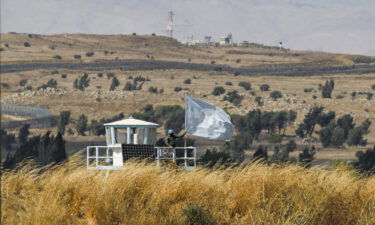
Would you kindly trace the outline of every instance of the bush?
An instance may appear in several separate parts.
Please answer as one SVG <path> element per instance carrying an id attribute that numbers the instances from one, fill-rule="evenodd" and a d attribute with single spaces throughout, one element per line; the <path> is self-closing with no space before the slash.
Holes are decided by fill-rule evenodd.
<path id="1" fill-rule="evenodd" d="M 59 55 L 56 55 L 52 57 L 55 59 L 61 60 L 63 58 Z"/>
<path id="2" fill-rule="evenodd" d="M 302 152 L 302 153 L 299 154 L 298 160 L 300 165 L 305 167 L 307 168 L 312 166 L 312 161 L 313 163 L 315 152 L 316 154 L 315 148 L 313 145 L 311 148 L 307 147 L 304 148 Z"/>
<path id="3" fill-rule="evenodd" d="M 289 152 L 293 152 L 297 147 L 297 145 L 295 141 L 293 140 L 289 140 L 289 141 L 286 145 L 286 150 Z"/>
<path id="4" fill-rule="evenodd" d="M 238 85 L 242 87 L 246 90 L 251 90 L 251 84 L 249 82 L 245 82 L 243 81 L 238 84 Z"/>
<path id="5" fill-rule="evenodd" d="M 260 86 L 260 90 L 263 91 L 269 91 L 270 90 L 270 86 L 267 84 L 263 84 Z"/>
<path id="6" fill-rule="evenodd" d="M 84 136 L 85 136 L 85 131 L 89 130 L 88 129 L 88 126 L 87 121 L 88 123 L 87 116 L 86 118 L 85 114 L 81 114 L 78 119 L 76 123 L 76 130 L 79 135 Z"/>
<path id="7" fill-rule="evenodd" d="M 135 76 L 133 80 L 136 82 L 142 82 L 151 81 L 149 80 L 151 79 L 140 76 L 136 76 L 136 78 Z"/>
<path id="8" fill-rule="evenodd" d="M 0 51 L 4 51 L 4 48 L 0 48 Z"/>
<path id="9" fill-rule="evenodd" d="M 153 93 L 158 93 L 158 89 L 155 87 L 151 87 L 153 86 L 149 87 L 148 92 Z"/>
<path id="10" fill-rule="evenodd" d="M 304 88 L 304 92 L 307 93 L 309 93 L 313 91 L 313 88 Z"/>
<path id="11" fill-rule="evenodd" d="M 369 174 L 369 175 L 374 174 L 375 174 L 375 145 L 372 150 L 371 148 L 370 148 L 365 151 L 367 152 L 359 151 L 356 153 L 357 161 L 353 163 L 354 167 L 361 171 L 361 172 Z"/>
<path id="12" fill-rule="evenodd" d="M 332 92 L 334 88 L 334 80 L 330 79 L 332 80 L 327 80 L 325 84 L 326 85 L 321 86 L 322 99 L 323 98 L 331 98 Z"/>
<path id="13" fill-rule="evenodd" d="M 51 70 L 51 75 L 59 74 L 59 71 L 57 70 L 53 70 L 52 72 Z"/>
<path id="14" fill-rule="evenodd" d="M 67 74 L 61 74 L 61 78 L 64 79 L 68 78 L 67 77 Z"/>
<path id="15" fill-rule="evenodd" d="M 212 90 L 212 94 L 215 96 L 218 96 L 225 93 L 225 89 L 224 88 L 220 86 L 221 87 L 215 87 L 213 91 Z"/>
<path id="16" fill-rule="evenodd" d="M 81 59 L 81 55 L 76 54 L 72 57 L 74 57 L 74 59 Z"/>
<path id="17" fill-rule="evenodd" d="M 254 152 L 253 157 L 254 160 L 265 160 L 265 162 L 268 158 L 268 154 L 267 147 L 263 148 L 262 145 L 259 145 L 256 151 Z"/>
<path id="18" fill-rule="evenodd" d="M 263 106 L 264 105 L 263 98 L 260 96 L 255 97 L 255 100 L 254 100 L 258 106 Z"/>
<path id="19" fill-rule="evenodd" d="M 227 93 L 226 96 L 225 95 L 223 99 L 224 101 L 228 101 L 230 102 L 236 106 L 240 105 L 242 101 L 243 97 L 244 96 L 239 95 L 237 91 L 235 90 L 232 91 Z"/>
<path id="20" fill-rule="evenodd" d="M 270 97 L 275 101 L 276 101 L 280 98 L 282 98 L 282 93 L 279 91 L 273 91 L 270 93 Z"/>
<path id="21" fill-rule="evenodd" d="M 24 42 L 24 47 L 31 47 L 31 44 L 28 42 Z"/>
<path id="22" fill-rule="evenodd" d="M 56 80 L 54 79 L 50 79 L 47 83 L 42 85 L 37 88 L 40 89 L 53 88 L 57 88 L 57 84 L 58 84 Z"/>
<path id="23" fill-rule="evenodd" d="M 373 96 L 373 93 L 367 93 L 367 100 L 372 100 Z"/>
<path id="24" fill-rule="evenodd" d="M 104 77 L 103 76 L 103 73 L 99 72 L 98 74 L 97 72 L 97 76 L 100 78 Z"/>
<path id="25" fill-rule="evenodd" d="M 372 90 L 375 90 L 375 84 L 374 84 L 371 86 Z"/>
<path id="26" fill-rule="evenodd" d="M 234 76 L 239 76 L 241 73 L 242 72 L 236 71 L 232 74 L 234 74 Z"/>
<path id="27" fill-rule="evenodd" d="M 111 78 L 115 77 L 115 74 L 111 72 L 107 73 L 107 79 L 111 79 Z"/>
<path id="28" fill-rule="evenodd" d="M 79 80 L 77 79 L 76 78 L 73 84 L 73 87 L 76 89 L 78 89 L 82 91 L 83 91 L 88 87 L 90 82 L 90 78 L 89 78 L 87 73 L 85 73 Z"/>
<path id="29" fill-rule="evenodd" d="M 175 87 L 174 91 L 177 92 L 179 92 L 183 89 L 180 87 Z"/>
<path id="30" fill-rule="evenodd" d="M 212 64 L 215 64 L 215 61 L 213 60 L 212 59 L 210 63 Z"/>
<path id="31" fill-rule="evenodd" d="M 20 79 L 19 85 L 23 87 L 24 86 L 26 85 L 27 81 L 27 79 L 22 79 L 21 81 Z"/>
<path id="32" fill-rule="evenodd" d="M 241 59 L 238 59 L 234 62 L 239 63 L 241 62 Z"/>
<path id="33" fill-rule="evenodd" d="M 88 57 L 90 57 L 94 55 L 94 52 L 87 52 L 85 55 Z"/>
<path id="34" fill-rule="evenodd" d="M 223 164 L 227 163 L 231 161 L 230 156 L 230 155 L 224 152 L 220 151 L 219 152 L 215 149 L 212 150 L 212 151 L 209 149 L 207 149 L 204 155 L 200 158 L 199 163 L 205 164 L 207 168 L 208 167 L 212 167 L 218 163 Z"/>
<path id="35" fill-rule="evenodd" d="M 116 76 L 112 78 L 112 81 L 110 87 L 110 91 L 114 91 L 120 84 L 120 83 Z"/>
<path id="36" fill-rule="evenodd" d="M 186 81 L 185 79 L 183 83 L 186 84 L 191 84 L 191 79 L 186 79 Z"/>
<path id="37" fill-rule="evenodd" d="M 275 134 L 272 134 L 268 136 L 267 141 L 270 143 L 281 143 L 282 139 L 283 138 L 279 135 Z"/>
<path id="38" fill-rule="evenodd" d="M 230 86 L 232 86 L 232 82 L 228 81 L 225 83 L 225 85 Z"/>

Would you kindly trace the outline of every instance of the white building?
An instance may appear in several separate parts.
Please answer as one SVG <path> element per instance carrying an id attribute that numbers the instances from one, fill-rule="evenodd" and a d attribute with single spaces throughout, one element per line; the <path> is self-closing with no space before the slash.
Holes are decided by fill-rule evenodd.
<path id="1" fill-rule="evenodd" d="M 161 161 L 170 160 L 185 169 L 192 169 L 196 167 L 196 147 L 178 147 L 174 148 L 168 147 L 155 147 L 157 136 L 157 129 L 159 125 L 155 123 L 140 120 L 131 118 L 104 124 L 106 133 L 106 146 L 87 146 L 87 169 L 122 169 L 125 161 L 131 158 L 146 158 L 155 159 L 159 166 Z"/>

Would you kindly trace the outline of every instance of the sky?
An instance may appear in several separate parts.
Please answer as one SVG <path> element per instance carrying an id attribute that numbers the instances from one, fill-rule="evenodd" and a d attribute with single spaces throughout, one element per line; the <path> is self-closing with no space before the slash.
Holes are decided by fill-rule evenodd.
<path id="1" fill-rule="evenodd" d="M 285 47 L 293 49 L 369 55 L 375 56 L 375 0 L 0 0 L 1 33 L 12 32 L 46 34 L 77 33 L 104 34 L 129 34 L 135 32 L 139 34 L 151 34 L 164 35 L 166 31 L 168 11 L 172 10 L 174 14 L 174 37 L 184 43 L 191 36 L 197 40 L 202 40 L 204 36 L 211 36 L 215 40 L 231 32 L 235 41 L 247 41 L 269 45 L 276 45 L 281 40 Z"/>

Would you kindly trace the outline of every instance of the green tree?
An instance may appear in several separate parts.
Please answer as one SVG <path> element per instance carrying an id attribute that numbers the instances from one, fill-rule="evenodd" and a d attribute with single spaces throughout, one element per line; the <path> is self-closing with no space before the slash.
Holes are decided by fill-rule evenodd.
<path id="1" fill-rule="evenodd" d="M 215 96 L 217 96 L 221 95 L 225 93 L 225 89 L 223 87 L 219 86 L 220 87 L 215 87 L 213 91 L 212 90 L 212 94 Z"/>
<path id="2" fill-rule="evenodd" d="M 298 160 L 300 165 L 307 168 L 312 166 L 312 163 L 315 157 L 314 156 L 316 153 L 315 148 L 313 145 L 311 148 L 307 147 L 304 148 L 302 152 L 302 153 L 299 154 Z"/>
<path id="3" fill-rule="evenodd" d="M 76 130 L 78 134 L 83 136 L 85 135 L 85 131 L 87 131 L 88 127 L 88 123 L 87 125 L 88 120 L 87 117 L 83 114 L 81 114 L 78 119 L 76 123 Z"/>
<path id="4" fill-rule="evenodd" d="M 71 112 L 69 111 L 61 111 L 60 114 L 60 119 L 58 125 L 58 132 L 62 134 L 63 135 L 65 134 L 65 130 L 66 124 L 67 126 L 70 120 L 70 118 Z"/>
<path id="5" fill-rule="evenodd" d="M 270 93 L 270 97 L 275 101 L 276 101 L 280 98 L 282 98 L 282 93 L 279 91 L 273 91 Z"/>
<path id="6" fill-rule="evenodd" d="M 342 146 L 345 141 L 345 133 L 344 129 L 340 127 L 337 127 L 333 130 L 331 140 L 331 144 L 335 147 L 339 148 L 342 147 Z"/>
<path id="7" fill-rule="evenodd" d="M 120 84 L 120 83 L 116 76 L 115 75 L 112 79 L 112 81 L 110 87 L 110 91 L 114 91 Z"/>
<path id="8" fill-rule="evenodd" d="M 28 139 L 29 134 L 30 134 L 29 130 L 30 126 L 29 124 L 25 124 L 20 128 L 19 133 L 19 140 L 22 144 L 26 143 L 26 142 Z"/>

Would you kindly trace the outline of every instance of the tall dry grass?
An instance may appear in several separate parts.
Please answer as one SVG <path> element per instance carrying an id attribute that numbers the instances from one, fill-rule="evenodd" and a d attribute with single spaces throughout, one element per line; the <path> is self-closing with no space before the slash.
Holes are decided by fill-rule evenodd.
<path id="1" fill-rule="evenodd" d="M 17 172 L 6 172 L 2 174 L 1 182 L 1 218 L 2 224 L 101 224 L 250 224 L 317 224 L 321 225 L 346 224 L 375 224 L 375 177 L 359 178 L 350 172 L 334 170 L 330 171 L 317 168 L 305 169 L 297 166 L 273 167 L 258 164 L 234 169 L 199 169 L 192 171 L 158 170 L 155 166 L 138 163 L 130 163 L 123 171 L 89 171 L 74 162 L 70 162 L 42 173 L 37 170 L 23 169 Z"/>

